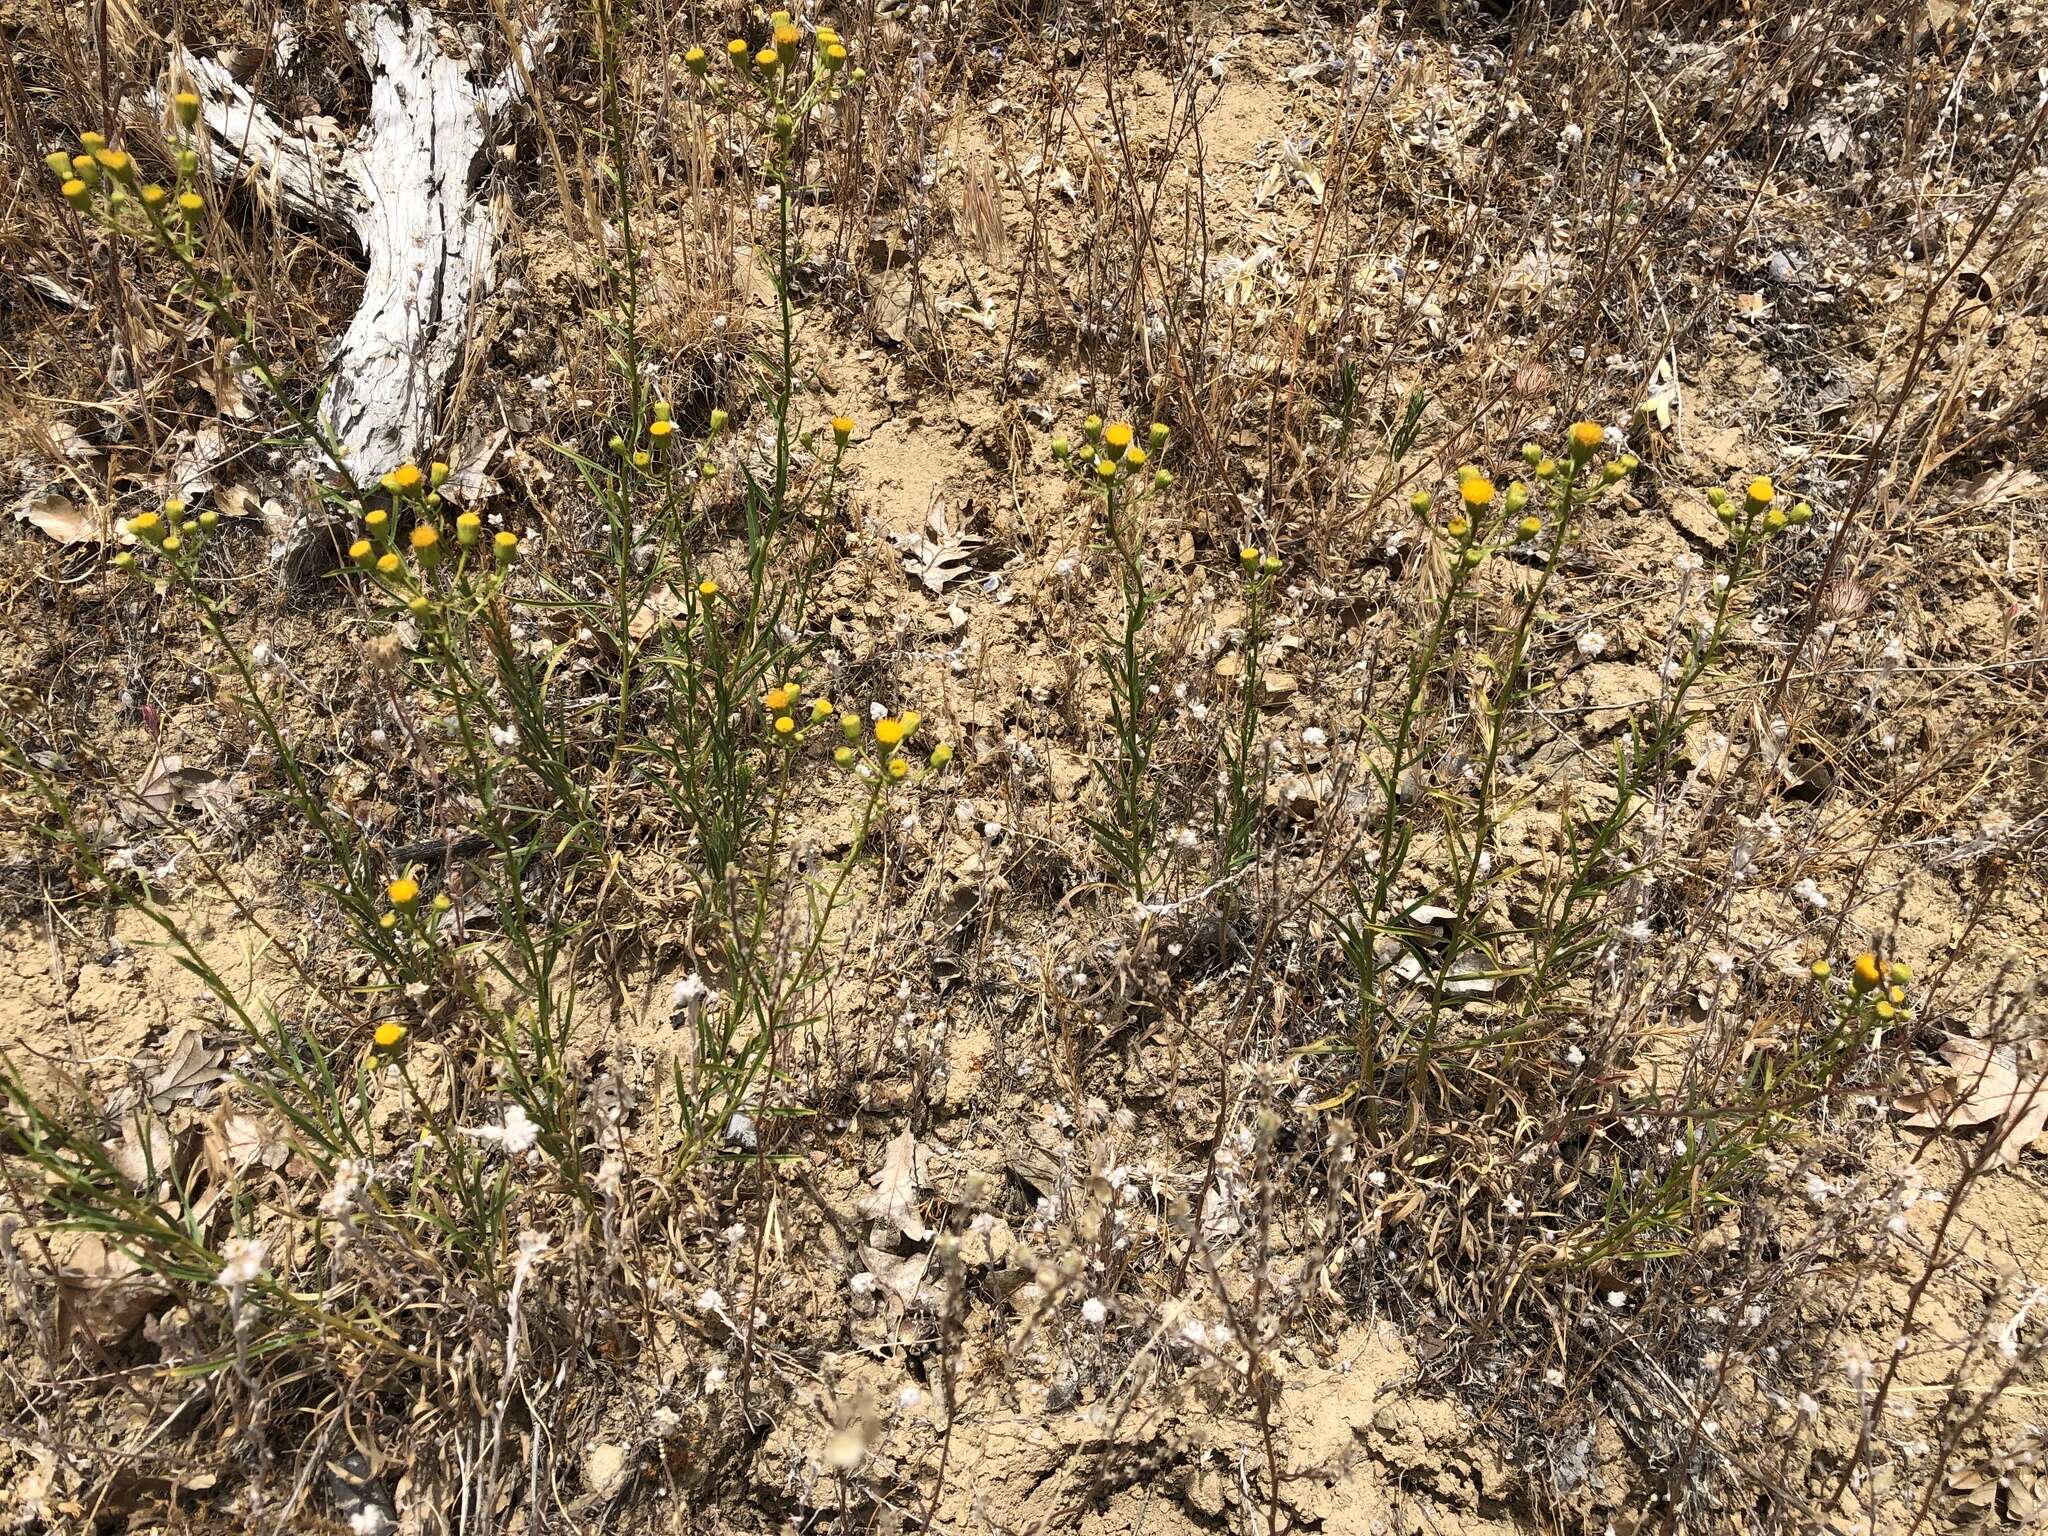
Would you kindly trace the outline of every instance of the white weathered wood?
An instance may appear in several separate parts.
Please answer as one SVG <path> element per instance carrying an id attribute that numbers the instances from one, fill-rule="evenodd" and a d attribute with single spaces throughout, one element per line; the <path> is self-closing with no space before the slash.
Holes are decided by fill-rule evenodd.
<path id="1" fill-rule="evenodd" d="M 361 303 L 334 352 L 320 416 L 356 482 L 368 483 L 399 463 L 422 456 L 432 440 L 441 388 L 467 341 L 470 309 L 493 285 L 497 217 L 481 164 L 495 119 L 516 103 L 526 71 L 510 68 L 496 80 L 476 81 L 466 60 L 443 51 L 452 36 L 423 5 L 359 3 L 348 12 L 346 28 L 372 79 L 368 118 L 347 137 L 326 118 L 284 125 L 219 63 L 183 53 L 181 64 L 201 99 L 210 150 L 203 160 L 217 175 L 251 177 L 286 209 L 349 235 L 363 252 L 366 270 Z M 545 19 L 520 44 L 527 66 L 554 35 Z"/>

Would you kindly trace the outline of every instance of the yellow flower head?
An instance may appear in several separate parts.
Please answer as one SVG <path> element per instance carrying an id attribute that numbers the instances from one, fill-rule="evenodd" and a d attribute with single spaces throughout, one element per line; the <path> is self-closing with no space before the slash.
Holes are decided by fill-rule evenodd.
<path id="1" fill-rule="evenodd" d="M 788 709 L 793 702 L 793 696 L 790 691 L 783 687 L 776 687 L 768 692 L 763 700 L 764 706 L 771 714 L 779 714 Z"/>
<path id="2" fill-rule="evenodd" d="M 1882 978 L 1882 972 L 1876 956 L 1868 951 L 1856 956 L 1853 965 L 1855 981 L 1863 987 L 1875 986 Z"/>
<path id="3" fill-rule="evenodd" d="M 734 38 L 726 44 L 728 56 L 735 65 L 744 68 L 749 61 L 750 55 L 749 46 L 744 39 Z"/>
<path id="4" fill-rule="evenodd" d="M 456 519 L 456 525 L 458 544 L 465 549 L 474 547 L 480 537 L 482 521 L 479 515 L 474 512 L 464 512 Z"/>
<path id="5" fill-rule="evenodd" d="M 845 446 L 856 425 L 852 418 L 844 415 L 832 418 L 831 427 L 836 442 L 841 448 Z"/>
<path id="6" fill-rule="evenodd" d="M 393 471 L 390 479 L 400 491 L 415 489 L 424 479 L 424 473 L 416 463 L 406 462 Z"/>
<path id="7" fill-rule="evenodd" d="M 754 55 L 754 65 L 763 71 L 772 71 L 780 65 L 780 58 L 776 50 L 772 47 L 765 47 Z"/>
<path id="8" fill-rule="evenodd" d="M 1096 475 L 1102 480 L 1107 481 L 1113 480 L 1117 473 L 1117 466 L 1114 460 L 1107 457 L 1097 458 L 1094 466 Z"/>
<path id="9" fill-rule="evenodd" d="M 698 585 L 697 590 L 700 597 L 706 600 L 714 598 L 718 595 L 719 589 L 718 583 L 714 580 L 708 578 L 701 581 Z"/>
<path id="10" fill-rule="evenodd" d="M 137 515 L 128 521 L 128 531 L 139 539 L 154 542 L 163 536 L 163 519 L 157 512 L 147 511 Z"/>
<path id="11" fill-rule="evenodd" d="M 80 205 L 88 198 L 90 189 L 85 181 L 76 177 L 68 177 L 61 186 L 61 194 L 69 204 Z"/>
<path id="12" fill-rule="evenodd" d="M 409 542 L 414 551 L 425 558 L 437 550 L 439 539 L 438 532 L 432 525 L 422 524 L 413 529 L 409 536 Z"/>
<path id="13" fill-rule="evenodd" d="M 659 442 L 669 437 L 674 432 L 674 425 L 671 420 L 659 419 L 650 423 L 648 429 L 649 436 Z"/>
<path id="14" fill-rule="evenodd" d="M 841 42 L 841 38 L 834 28 L 827 26 L 822 26 L 816 29 L 815 37 L 819 44 L 826 46 Z"/>
<path id="15" fill-rule="evenodd" d="M 373 1036 L 374 1044 L 379 1051 L 389 1052 L 397 1049 L 407 1039 L 408 1031 L 405 1025 L 394 1021 L 385 1021 L 377 1026 Z"/>
<path id="16" fill-rule="evenodd" d="M 823 697 L 818 697 L 813 700 L 811 707 L 811 717 L 814 724 L 822 723 L 833 716 L 835 709 L 831 699 Z"/>
<path id="17" fill-rule="evenodd" d="M 1811 974 L 1816 981 L 1826 981 L 1832 976 L 1832 968 L 1829 962 L 1823 958 L 1814 961 L 1810 968 Z"/>
<path id="18" fill-rule="evenodd" d="M 893 747 L 902 741 L 905 731 L 902 722 L 894 717 L 884 717 L 876 722 L 874 728 L 875 739 L 883 746 Z"/>
<path id="19" fill-rule="evenodd" d="M 1583 460 L 1601 447 L 1605 439 L 1604 429 L 1594 421 L 1579 421 L 1569 428 L 1569 438 L 1573 457 Z"/>
<path id="20" fill-rule="evenodd" d="M 794 24 L 786 21 L 775 26 L 772 33 L 774 45 L 780 50 L 793 50 L 800 41 L 801 35 L 798 29 Z"/>
<path id="21" fill-rule="evenodd" d="M 386 894 L 392 906 L 402 911 L 408 911 L 417 904 L 420 894 L 420 888 L 417 881 L 408 876 L 402 876 L 388 883 Z"/>
<path id="22" fill-rule="evenodd" d="M 1769 506 L 1776 498 L 1776 489 L 1773 483 L 1768 477 L 1758 476 L 1749 483 L 1746 489 L 1746 495 L 1749 501 L 1759 507 Z"/>
<path id="23" fill-rule="evenodd" d="M 1114 458 L 1121 458 L 1132 445 L 1134 433 L 1131 424 L 1124 422 L 1112 422 L 1103 427 L 1102 440 L 1110 456 Z"/>
<path id="24" fill-rule="evenodd" d="M 132 174 L 132 158 L 125 152 L 117 149 L 100 148 L 93 151 L 93 159 L 105 171 L 118 177 L 124 177 Z"/>
<path id="25" fill-rule="evenodd" d="M 1475 511 L 1486 508 L 1494 501 L 1495 491 L 1494 484 L 1482 475 L 1473 475 L 1463 480 L 1460 485 L 1460 498 L 1465 506 Z"/>
<path id="26" fill-rule="evenodd" d="M 684 55 L 684 62 L 691 73 L 700 76 L 705 73 L 707 66 L 707 57 L 702 46 L 691 46 Z"/>
<path id="27" fill-rule="evenodd" d="M 508 530 L 501 530 L 494 537 L 493 545 L 496 556 L 502 562 L 507 562 L 516 554 L 520 542 L 517 535 Z"/>
<path id="28" fill-rule="evenodd" d="M 1146 448 L 1133 444 L 1125 453 L 1125 464 L 1134 472 L 1140 470 L 1148 459 Z"/>
<path id="29" fill-rule="evenodd" d="M 142 200 L 146 207 L 155 208 L 161 205 L 169 196 L 167 190 L 159 184 L 152 183 L 144 187 L 141 194 Z"/>
<path id="30" fill-rule="evenodd" d="M 843 44 L 834 41 L 826 46 L 824 56 L 826 67 L 835 72 L 845 64 L 848 54 Z"/>
<path id="31" fill-rule="evenodd" d="M 376 560 L 376 569 L 383 575 L 388 577 L 395 576 L 400 572 L 402 564 L 398 555 L 394 552 L 387 551 Z"/>
<path id="32" fill-rule="evenodd" d="M 189 129 L 196 124 L 201 105 L 201 100 L 197 93 L 188 90 L 177 93 L 173 100 L 176 116 L 182 126 Z"/>
<path id="33" fill-rule="evenodd" d="M 380 533 L 386 529 L 390 520 L 388 512 L 381 508 L 370 511 L 365 518 L 365 524 L 373 533 Z"/>
<path id="34" fill-rule="evenodd" d="M 350 559 L 359 566 L 367 566 L 372 562 L 373 547 L 370 541 L 365 538 L 356 540 L 350 547 L 349 552 Z"/>
<path id="35" fill-rule="evenodd" d="M 187 191 L 180 194 L 177 199 L 178 206 L 186 215 L 196 215 L 202 211 L 204 206 L 203 198 L 197 192 Z"/>
<path id="36" fill-rule="evenodd" d="M 886 770 L 891 780 L 900 780 L 907 776 L 909 765 L 906 759 L 900 756 L 892 756 L 887 760 Z"/>
<path id="37" fill-rule="evenodd" d="M 1262 557 L 1262 553 L 1257 547 L 1248 545 L 1240 548 L 1238 555 L 1239 563 L 1248 569 L 1256 569 Z"/>
<path id="38" fill-rule="evenodd" d="M 777 717 L 774 721 L 773 729 L 778 736 L 789 737 L 794 733 L 796 726 L 793 717 L 785 714 Z"/>

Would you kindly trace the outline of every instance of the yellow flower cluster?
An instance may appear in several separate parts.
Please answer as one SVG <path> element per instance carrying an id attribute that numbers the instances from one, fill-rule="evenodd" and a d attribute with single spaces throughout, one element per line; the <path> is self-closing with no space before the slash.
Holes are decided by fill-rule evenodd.
<path id="1" fill-rule="evenodd" d="M 837 764 L 872 782 L 884 785 L 905 781 L 913 771 L 907 750 L 923 719 L 916 709 L 876 718 L 869 733 L 858 714 L 840 711 L 828 697 L 814 696 L 802 712 L 808 719 L 799 724 L 800 689 L 794 682 L 786 682 L 766 692 L 761 701 L 771 735 L 782 744 L 793 747 L 810 734 L 810 729 L 836 722 L 840 740 L 832 755 Z M 939 742 L 926 756 L 927 771 L 941 770 L 951 762 L 955 751 L 949 743 Z"/>
<path id="2" fill-rule="evenodd" d="M 1169 488 L 1173 477 L 1164 466 L 1153 462 L 1162 455 L 1171 434 L 1165 423 L 1152 422 L 1144 444 L 1137 443 L 1134 426 L 1124 421 L 1105 422 L 1099 415 L 1089 415 L 1081 426 L 1081 452 L 1064 436 L 1054 436 L 1050 447 L 1056 463 L 1068 464 L 1102 490 L 1127 502 Z"/>
<path id="3" fill-rule="evenodd" d="M 1857 955 L 1852 962 L 1847 991 L 1849 1007 L 1865 1014 L 1880 1027 L 1912 1017 L 1907 987 L 1913 979 L 1912 968 L 1903 961 L 1882 962 L 1875 953 L 1867 951 Z M 1811 973 L 1816 981 L 1826 983 L 1833 974 L 1832 966 L 1824 958 L 1813 963 Z"/>
<path id="4" fill-rule="evenodd" d="M 1739 504 L 1718 486 L 1709 488 L 1705 495 L 1718 520 L 1731 530 L 1739 544 L 1770 537 L 1810 522 L 1814 514 L 1812 507 L 1802 500 L 1782 507 L 1778 488 L 1768 476 L 1758 476 L 1748 481 Z"/>
<path id="5" fill-rule="evenodd" d="M 184 90 L 172 98 L 174 190 L 154 181 L 145 181 L 135 160 L 127 151 L 111 146 L 103 133 L 83 133 L 78 152 L 55 150 L 43 157 L 67 205 L 111 230 L 189 258 L 195 248 L 206 203 L 196 186 L 199 163 L 196 132 L 203 103 L 196 93 Z"/>
<path id="6" fill-rule="evenodd" d="M 830 99 L 850 59 L 842 36 L 828 25 L 816 28 L 809 40 L 809 81 L 797 102 L 789 99 L 805 53 L 805 33 L 788 11 L 778 10 L 771 15 L 769 33 L 758 49 L 744 37 L 733 37 L 724 47 L 734 72 L 757 88 L 771 107 L 801 106 L 805 111 L 819 99 Z M 687 72 L 714 90 L 708 53 L 702 46 L 691 46 L 682 57 Z M 803 114 L 793 110 L 776 115 L 777 136 L 786 146 Z M 854 70 L 851 78 L 864 78 L 864 71 Z"/>
<path id="7" fill-rule="evenodd" d="M 123 528 L 136 542 L 136 549 L 123 549 L 115 554 L 112 564 L 124 573 L 141 569 L 138 552 L 159 557 L 173 567 L 182 568 L 196 555 L 205 538 L 217 528 L 221 514 L 211 509 L 193 514 L 184 499 L 173 497 L 165 502 L 161 511 L 145 511 L 127 520 Z"/>
<path id="8" fill-rule="evenodd" d="M 1596 421 L 1578 421 L 1567 429 L 1562 461 L 1533 443 L 1523 446 L 1522 458 L 1537 484 L 1514 478 L 1503 491 L 1477 464 L 1461 465 L 1457 473 L 1458 503 L 1444 523 L 1443 532 L 1451 546 L 1451 562 L 1454 578 L 1478 569 L 1492 553 L 1511 545 L 1525 543 L 1541 535 L 1546 524 L 1531 504 L 1540 494 L 1561 519 L 1567 509 L 1583 505 L 1586 498 L 1618 484 L 1640 466 L 1635 454 L 1623 453 L 1595 465 L 1606 441 L 1606 430 Z M 1426 491 L 1411 497 L 1410 508 L 1419 517 L 1427 517 L 1435 503 Z"/>
<path id="9" fill-rule="evenodd" d="M 440 516 L 445 504 L 439 493 L 451 473 L 448 464 L 437 461 L 424 470 L 408 461 L 380 477 L 379 486 L 390 498 L 390 506 L 372 508 L 363 514 L 364 534 L 350 545 L 348 558 L 418 615 L 427 612 L 432 603 L 419 583 L 447 565 L 452 579 L 459 582 L 486 568 L 481 553 L 483 521 L 475 512 L 462 512 L 453 521 L 455 551 L 452 565 Z M 501 529 L 490 540 L 489 574 L 501 579 L 521 547 L 517 534 Z M 418 574 L 409 570 L 396 538 L 397 521 L 409 515 L 413 521 L 404 543 Z"/>

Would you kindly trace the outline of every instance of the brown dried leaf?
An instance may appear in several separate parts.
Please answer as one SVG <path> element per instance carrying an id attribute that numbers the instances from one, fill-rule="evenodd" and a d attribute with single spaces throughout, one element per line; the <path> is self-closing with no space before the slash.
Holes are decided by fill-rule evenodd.
<path id="1" fill-rule="evenodd" d="M 148 1103 L 159 1113 L 166 1113 L 174 1104 L 199 1101 L 212 1086 L 228 1078 L 222 1051 L 207 1046 L 197 1029 L 187 1028 L 178 1035 L 162 1068 L 150 1081 Z"/>
<path id="2" fill-rule="evenodd" d="M 890 1254 L 863 1244 L 858 1249 L 859 1259 L 864 1268 L 874 1276 L 887 1300 L 891 1313 L 898 1316 L 917 1307 L 930 1308 L 934 1300 L 927 1282 L 931 1266 L 929 1254 L 919 1254 L 903 1257 Z"/>
<path id="3" fill-rule="evenodd" d="M 911 1132 L 906 1128 L 888 1147 L 882 1169 L 873 1177 L 874 1189 L 860 1198 L 859 1209 L 872 1220 L 890 1224 L 912 1241 L 925 1241 L 932 1235 L 918 1215 L 918 1193 L 925 1169 L 925 1155 Z"/>
<path id="4" fill-rule="evenodd" d="M 98 542 L 104 537 L 98 518 L 90 511 L 80 507 L 62 494 L 52 493 L 28 496 L 17 502 L 13 509 L 15 518 L 28 524 L 61 545 Z"/>
<path id="5" fill-rule="evenodd" d="M 129 1336 L 152 1308 L 168 1298 L 169 1292 L 134 1280 L 139 1265 L 119 1249 L 111 1247 L 94 1235 L 82 1235 L 61 1261 L 55 1277 L 55 1326 L 60 1345 L 67 1347 L 81 1336 L 99 1348 L 110 1347 Z"/>

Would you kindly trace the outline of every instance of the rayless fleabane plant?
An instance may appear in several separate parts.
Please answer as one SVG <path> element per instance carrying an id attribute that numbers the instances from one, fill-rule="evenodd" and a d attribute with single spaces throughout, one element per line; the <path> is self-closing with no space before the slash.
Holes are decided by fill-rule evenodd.
<path id="1" fill-rule="evenodd" d="M 222 1054 L 219 1121 L 153 1108 L 136 1070 L 106 1111 L 60 1081 L 88 1047 L 0 1066 L 0 1244 L 29 1255 L 9 1289 L 72 1290 L 73 1240 L 96 1238 L 164 1299 L 147 1331 L 94 1355 L 43 1329 L 48 1371 L 9 1374 L 9 1401 L 117 1379 L 198 1447 L 219 1508 L 259 1529 L 388 1519 L 337 1492 L 360 1448 L 403 1530 L 630 1527 L 655 1499 L 704 1526 L 790 1522 L 830 1531 L 1016 1523 L 987 1496 L 1022 1403 L 1077 1409 L 1079 1478 L 1033 1478 L 1026 1523 L 1115 1518 L 1133 1464 L 1220 1528 L 1315 1529 L 1350 1473 L 1305 1465 L 1301 1395 L 1342 1381 L 1361 1325 L 1401 1318 L 1423 1388 L 1468 1394 L 1513 1457 L 1473 1477 L 1435 1437 L 1367 1465 L 1570 1529 L 1537 1463 L 1592 1484 L 1578 1431 L 1615 1421 L 1674 1510 L 1752 1508 L 1800 1489 L 1738 1465 L 1724 1426 L 1837 1343 L 1809 1324 L 1806 1280 L 1871 1234 L 1830 1211 L 1756 1258 L 1785 1190 L 1831 1184 L 1909 1057 L 1953 1028 L 1942 963 L 1909 966 L 1854 892 L 1803 895 L 1797 936 L 1744 937 L 1737 852 L 1752 821 L 1824 879 L 1805 805 L 1772 799 L 1770 740 L 1891 735 L 1881 669 L 1838 709 L 1823 632 L 1781 640 L 1792 595 L 1830 614 L 1882 579 L 1829 457 L 1784 453 L 1831 514 L 1824 564 L 1805 506 L 1762 477 L 1672 508 L 1686 438 L 1555 422 L 1502 473 L 1490 427 L 1628 367 L 1621 270 L 1671 212 L 1599 121 L 1504 168 L 1634 189 L 1619 218 L 1562 188 L 1458 229 L 1432 194 L 1427 260 L 1398 260 L 1401 102 L 1430 61 L 1389 13 L 1337 38 L 1308 16 L 1290 100 L 1341 92 L 1310 149 L 1292 136 L 1255 205 L 1280 235 L 1247 259 L 1208 110 L 1271 73 L 1189 51 L 1152 91 L 1159 39 L 1079 13 L 1020 30 L 982 9 L 890 12 L 856 50 L 816 12 L 732 13 L 730 40 L 692 37 L 700 18 L 605 0 L 567 12 L 575 46 L 529 49 L 519 6 L 491 6 L 535 104 L 574 259 L 600 276 L 594 307 L 506 284 L 448 412 L 446 443 L 468 444 L 479 398 L 515 398 L 516 490 L 438 461 L 341 466 L 322 437 L 318 398 L 266 358 L 243 189 L 215 179 L 199 99 L 156 92 L 163 128 L 52 152 L 46 200 L 118 297 L 189 317 L 181 337 L 266 389 L 248 463 L 322 464 L 334 569 L 281 613 L 216 493 L 120 501 L 105 570 L 74 547 L 65 602 L 115 607 L 153 748 L 225 747 L 235 805 L 219 819 L 137 806 L 118 761 L 26 689 L 7 694 L 0 775 L 39 840 L 53 927 L 98 915 L 117 956 L 144 932 L 207 990 L 191 1038 Z M 985 563 L 932 604 L 881 558 L 894 448 L 933 465 Z M 1108 391 L 1177 424 L 1087 419 L 1044 474 L 1017 445 L 1058 399 Z M 1507 309 L 1555 315 L 1583 283 L 1587 302 L 1515 370 L 1463 367 Z M 502 152 L 490 171 L 524 201 L 514 254 L 560 250 L 546 175 Z M 1037 567 L 1046 508 L 1081 517 L 1093 586 Z M 279 1136 L 278 1165 L 199 1166 L 229 1119 Z M 1528 51 L 1597 104 L 1617 62 L 1576 69 L 1577 25 Z M 1644 613 L 1624 558 L 1673 547 L 1676 603 Z M 1888 1430 L 1879 1386 L 1840 1476 L 1860 1489 Z M 1404 504 L 1413 452 L 1480 459 Z M 1156 1461 L 1128 1457 L 1175 1400 L 1201 1406 Z M 1381 1450 L 1408 1425 L 1378 1394 L 1351 1441 Z M 1751 719 L 1771 651 L 1783 660 L 1784 721 Z M 949 85 L 994 80 L 1002 110 L 958 115 Z M 954 710 L 974 737 L 959 770 L 937 723 Z M 862 305 L 903 279 L 904 329 Z M 169 1440 L 108 1453 L 147 1475 Z M 1902 1205 L 1871 1240 L 1921 1242 Z M 1031 606 L 1056 642 L 1033 672 Z M 185 413 L 179 378 L 139 392 Z"/>
<path id="2" fill-rule="evenodd" d="M 338 807 L 288 724 L 280 680 L 237 632 L 212 554 L 221 516 L 177 500 L 127 519 L 114 573 L 197 615 L 265 743 L 282 799 L 310 833 L 304 889 L 347 919 L 340 955 L 295 958 L 278 997 L 256 997 L 216 968 L 151 884 L 109 866 L 59 783 L 10 727 L 7 765 L 46 805 L 46 829 L 91 889 L 148 917 L 171 955 L 211 989 L 246 1047 L 242 1087 L 277 1113 L 324 1191 L 312 1206 L 275 1208 L 224 1244 L 169 1205 L 134 1194 L 92 1134 L 75 1129 L 8 1069 L 4 1093 L 45 1196 L 68 1225 L 105 1234 L 149 1272 L 226 1297 L 235 1378 L 253 1392 L 248 1363 L 340 1349 L 377 1353 L 388 1371 L 428 1367 L 433 1347 L 393 1299 L 424 1276 L 503 1312 L 512 1340 L 540 1300 L 533 1278 L 542 1254 L 585 1221 L 617 1240 L 628 1181 L 675 1173 L 720 1147 L 765 1155 L 780 1123 L 776 1079 L 790 1034 L 817 1016 L 838 912 L 892 799 L 951 764 L 913 709 L 868 720 L 791 681 L 809 671 L 804 611 L 856 424 L 842 415 L 816 431 L 800 421 L 794 338 L 798 121 L 834 98 L 848 49 L 829 27 L 805 36 L 779 12 L 767 47 L 735 51 L 736 96 L 702 79 L 706 111 L 751 113 L 778 198 L 778 241 L 767 257 L 780 323 L 742 397 L 687 438 L 629 344 L 619 351 L 627 415 L 599 456 L 564 449 L 605 520 L 603 581 L 537 556 L 518 533 L 446 499 L 448 464 L 398 464 L 362 492 L 329 492 L 352 523 L 341 578 L 363 595 L 363 671 L 432 835 L 394 850 Z M 679 810 L 693 844 L 703 970 L 678 988 L 674 1118 L 661 1165 L 629 1171 L 617 1120 L 590 1111 L 576 1049 L 579 970 L 612 879 L 609 838 L 635 797 L 654 791 Z M 143 182 L 129 157 L 94 140 L 62 167 L 61 196 L 108 233 L 169 256 L 191 301 L 230 332 L 283 402 L 224 276 L 205 268 L 194 150 L 181 139 L 177 195 Z M 793 797 L 812 788 L 820 758 L 852 807 L 851 847 L 822 869 L 793 859 L 786 845 Z M 567 677 L 573 651 L 599 637 L 606 693 L 576 698 Z M 496 1458 L 518 1378 L 516 1344 L 505 1353 L 488 1456 Z M 309 1302 L 298 1267 L 324 1246 L 334 1254 L 322 1299 Z M 742 442 L 732 417 L 765 419 L 765 438 Z M 189 134 L 200 103 L 181 95 L 175 119 Z M 633 1290 L 610 1251 L 603 1286 Z M 314 423 L 292 410 L 292 428 L 318 442 Z"/>
<path id="3" fill-rule="evenodd" d="M 1153 422 L 1141 444 L 1131 423 L 1090 416 L 1083 422 L 1079 448 L 1061 435 L 1051 444 L 1054 461 L 1067 466 L 1102 504 L 1101 529 L 1117 573 L 1119 612 L 1098 640 L 1097 663 L 1107 688 L 1109 721 L 1115 749 L 1096 757 L 1095 768 L 1109 805 L 1087 817 L 1088 831 L 1125 890 L 1142 907 L 1158 883 L 1163 789 L 1152 766 L 1162 718 L 1157 699 L 1160 668 L 1157 638 L 1148 631 L 1159 596 L 1146 569 L 1146 504 L 1172 487 L 1172 474 L 1161 461 L 1171 432 L 1165 424 Z"/>

